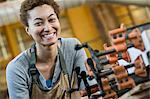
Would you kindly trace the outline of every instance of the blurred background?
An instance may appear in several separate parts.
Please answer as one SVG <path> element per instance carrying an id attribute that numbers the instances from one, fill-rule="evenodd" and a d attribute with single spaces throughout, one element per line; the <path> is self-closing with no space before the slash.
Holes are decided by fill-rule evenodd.
<path id="1" fill-rule="evenodd" d="M 89 41 L 89 44 L 95 49 L 101 50 L 103 49 L 103 45 L 104 43 L 108 43 L 110 42 L 108 32 L 110 30 L 120 27 L 120 24 L 123 23 L 128 27 L 130 27 L 148 22 L 150 22 L 150 0 L 56 0 L 56 2 L 58 2 L 61 7 L 61 13 L 60 18 L 62 29 L 62 34 L 61 32 L 62 37 L 74 37 L 78 38 L 81 42 L 85 42 Z M 8 99 L 8 94 L 7 90 L 5 70 L 8 62 L 21 52 L 30 47 L 30 46 L 33 42 L 31 38 L 26 34 L 22 24 L 20 23 L 19 18 L 19 13 L 20 3 L 24 0 L 0 0 L 0 99 Z"/>

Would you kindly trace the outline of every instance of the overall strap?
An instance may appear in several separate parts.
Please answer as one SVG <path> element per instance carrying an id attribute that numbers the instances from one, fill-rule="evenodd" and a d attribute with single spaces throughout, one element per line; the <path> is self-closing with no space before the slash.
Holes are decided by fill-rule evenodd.
<path id="1" fill-rule="evenodd" d="M 60 61 L 60 65 L 63 72 L 63 74 L 67 75 L 69 85 L 67 86 L 70 87 L 66 90 L 67 94 L 68 92 L 69 94 L 70 99 L 71 99 L 71 93 L 73 92 L 71 86 L 71 81 L 68 73 L 66 68 L 66 64 L 62 53 L 59 47 L 58 46 L 58 50 Z"/>
<path id="2" fill-rule="evenodd" d="M 63 73 L 69 75 L 66 68 L 66 64 L 62 53 L 59 47 L 58 48 L 59 57 L 60 61 L 60 65 L 62 69 Z"/>
<path id="3" fill-rule="evenodd" d="M 35 48 L 35 44 L 34 43 L 31 47 L 30 51 L 29 49 L 30 52 L 29 52 L 31 55 L 31 57 L 29 69 L 29 73 L 32 79 L 31 88 L 30 86 L 29 93 L 30 99 L 31 99 L 32 91 L 33 84 L 36 83 L 35 80 L 36 78 L 37 80 L 36 76 L 38 73 L 38 71 L 35 66 L 36 60 Z"/>
<path id="4" fill-rule="evenodd" d="M 35 44 L 34 43 L 31 47 L 30 51 L 31 55 L 30 65 L 29 70 L 29 74 L 32 76 L 37 74 L 37 70 L 35 66 L 36 60 L 36 54 L 35 50 L 36 52 L 35 48 Z"/>

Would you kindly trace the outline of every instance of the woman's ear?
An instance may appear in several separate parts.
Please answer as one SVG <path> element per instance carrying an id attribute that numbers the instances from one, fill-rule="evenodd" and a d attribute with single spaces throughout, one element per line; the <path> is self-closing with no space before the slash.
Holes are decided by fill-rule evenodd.
<path id="1" fill-rule="evenodd" d="M 29 32 L 29 27 L 26 27 L 25 30 L 30 37 L 31 34 Z"/>

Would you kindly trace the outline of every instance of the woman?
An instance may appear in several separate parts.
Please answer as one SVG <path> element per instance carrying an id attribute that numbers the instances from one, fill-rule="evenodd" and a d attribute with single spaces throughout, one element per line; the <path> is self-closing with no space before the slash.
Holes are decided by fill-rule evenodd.
<path id="1" fill-rule="evenodd" d="M 37 99 L 60 99 L 64 98 L 67 99 L 71 99 L 75 98 L 76 99 L 81 98 L 79 93 L 78 88 L 83 89 L 84 87 L 82 83 L 79 86 L 75 71 L 74 71 L 76 67 L 80 67 L 80 71 L 85 71 L 84 61 L 86 60 L 86 55 L 84 50 L 78 51 L 74 50 L 75 45 L 79 43 L 78 39 L 70 38 L 59 38 L 61 30 L 59 19 L 59 7 L 54 0 L 24 0 L 21 6 L 20 13 L 20 18 L 25 27 L 27 34 L 32 37 L 35 42 L 32 47 L 23 52 L 15 58 L 8 64 L 6 72 L 7 78 L 7 82 L 10 99 L 30 99 L 28 98 Z"/>

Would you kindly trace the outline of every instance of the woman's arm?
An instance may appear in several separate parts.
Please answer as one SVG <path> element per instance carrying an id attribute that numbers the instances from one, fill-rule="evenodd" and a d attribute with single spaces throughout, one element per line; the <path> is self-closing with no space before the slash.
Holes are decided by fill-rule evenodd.
<path id="1" fill-rule="evenodd" d="M 25 73 L 25 69 L 23 68 L 23 64 L 22 64 L 18 62 L 11 62 L 13 63 L 9 63 L 6 69 L 6 77 L 8 89 L 10 99 L 29 99 L 29 92 L 28 87 L 29 89 L 27 82 L 28 82 L 27 79 L 27 74 Z"/>

